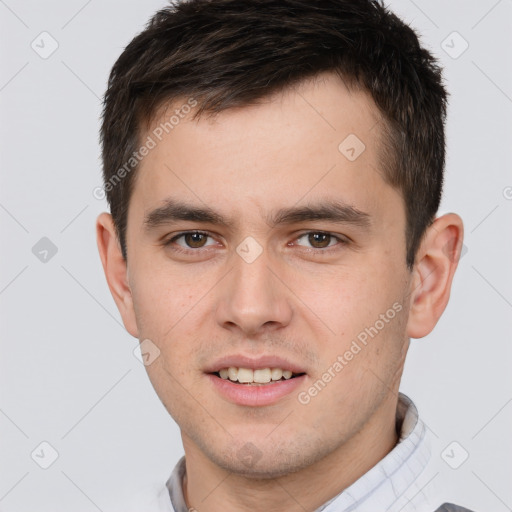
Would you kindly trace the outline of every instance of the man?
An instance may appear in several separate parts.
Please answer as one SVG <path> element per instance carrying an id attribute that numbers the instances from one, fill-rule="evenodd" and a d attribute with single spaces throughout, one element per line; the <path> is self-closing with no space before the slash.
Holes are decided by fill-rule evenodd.
<path id="1" fill-rule="evenodd" d="M 185 453 L 151 510 L 198 511 L 464 511 L 420 481 L 429 457 L 427 434 L 412 402 L 398 391 L 410 337 L 421 338 L 431 332 L 446 306 L 462 243 L 464 225 L 455 213 L 435 218 L 440 201 L 445 157 L 444 126 L 447 100 L 439 67 L 411 29 L 379 3 L 368 0 L 190 0 L 162 10 L 128 46 L 113 67 L 106 93 L 102 132 L 105 189 L 112 213 L 98 216 L 97 241 L 108 284 L 129 333 L 140 340 L 150 380 L 167 410 L 180 427 Z"/>

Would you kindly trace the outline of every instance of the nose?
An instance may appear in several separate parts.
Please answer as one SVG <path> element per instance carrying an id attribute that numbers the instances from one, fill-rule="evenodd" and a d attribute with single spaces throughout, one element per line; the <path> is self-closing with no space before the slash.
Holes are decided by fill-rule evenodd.
<path id="1" fill-rule="evenodd" d="M 246 337 L 255 337 L 259 334 L 273 331 L 286 326 L 290 323 L 293 314 L 288 291 L 278 277 L 279 273 L 275 264 L 270 268 L 270 262 L 265 250 L 256 260 L 249 263 L 237 254 L 233 253 L 234 268 L 227 274 L 225 284 L 218 299 L 216 314 L 218 324 L 236 334 L 242 334 Z"/>

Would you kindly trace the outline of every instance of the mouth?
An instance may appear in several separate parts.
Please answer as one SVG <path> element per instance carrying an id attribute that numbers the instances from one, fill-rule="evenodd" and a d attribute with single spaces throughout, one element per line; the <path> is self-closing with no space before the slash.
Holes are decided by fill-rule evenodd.
<path id="1" fill-rule="evenodd" d="M 253 369 L 249 368 L 231 366 L 223 368 L 218 371 L 209 373 L 219 378 L 233 383 L 248 386 L 266 386 L 276 384 L 279 382 L 286 381 L 305 375 L 305 371 L 296 373 L 289 369 L 275 368 L 270 367 Z"/>
<path id="2" fill-rule="evenodd" d="M 257 357 L 251 357 L 244 354 L 234 354 L 222 357 L 213 362 L 203 370 L 216 394 L 227 401 L 240 406 L 249 406 L 253 407 L 268 406 L 275 404 L 289 396 L 305 385 L 308 378 L 307 369 L 290 359 L 268 354 Z"/>

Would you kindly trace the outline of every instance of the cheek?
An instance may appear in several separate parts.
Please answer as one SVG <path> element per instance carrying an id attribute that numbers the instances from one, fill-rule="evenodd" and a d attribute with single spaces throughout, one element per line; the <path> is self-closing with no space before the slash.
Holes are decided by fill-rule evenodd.
<path id="1" fill-rule="evenodd" d="M 366 389 L 370 394 L 380 375 L 387 383 L 391 380 L 395 371 L 399 368 L 405 339 L 405 329 L 407 314 L 404 298 L 407 288 L 407 280 L 404 271 L 391 259 L 386 262 L 382 252 L 379 261 L 369 262 L 346 269 L 333 269 L 331 275 L 319 280 L 310 279 L 308 283 L 313 292 L 307 296 L 305 287 L 303 293 L 305 297 L 309 297 L 315 313 L 329 329 L 326 337 L 318 349 L 322 351 L 323 371 L 333 365 L 339 356 L 343 357 L 343 371 L 339 372 L 336 379 L 344 387 Z M 342 396 L 338 399 L 343 401 L 349 399 Z"/>
<path id="2" fill-rule="evenodd" d="M 359 331 L 374 324 L 379 319 L 379 315 L 384 314 L 391 308 L 396 301 L 400 301 L 403 294 L 403 287 L 395 271 L 392 276 L 384 266 L 375 264 L 346 268 L 337 267 L 321 274 L 296 276 L 294 282 L 302 284 L 297 289 L 297 294 L 305 307 L 304 311 L 311 310 L 323 323 L 327 327 L 332 335 L 344 338 L 357 335 Z M 379 267 L 379 271 L 372 270 Z"/>
<path id="3" fill-rule="evenodd" d="M 155 386 L 159 377 L 167 381 L 171 377 L 189 377 L 195 374 L 197 354 L 204 339 L 205 322 L 213 323 L 213 311 L 210 297 L 204 294 L 213 287 L 206 278 L 196 272 L 197 279 L 174 270 L 157 271 L 154 267 L 149 271 L 140 272 L 133 277 L 136 284 L 132 291 L 135 315 L 141 339 L 149 339 L 159 348 L 160 356 L 155 363 L 147 367 L 148 373 Z M 180 385 L 171 379 L 169 383 L 173 388 Z"/>
<path id="4" fill-rule="evenodd" d="M 204 284 L 198 285 L 198 281 L 188 277 L 175 269 L 163 266 L 144 264 L 137 266 L 135 261 L 136 270 L 132 274 L 131 285 L 134 307 L 138 325 L 144 336 L 159 339 L 183 318 L 187 317 L 189 312 L 193 310 L 200 298 Z M 154 259 L 149 255 L 143 260 L 148 262 Z"/>

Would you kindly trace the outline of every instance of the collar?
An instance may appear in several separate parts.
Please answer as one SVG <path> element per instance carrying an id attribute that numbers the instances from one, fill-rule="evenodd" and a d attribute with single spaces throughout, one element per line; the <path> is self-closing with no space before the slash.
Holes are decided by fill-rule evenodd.
<path id="1" fill-rule="evenodd" d="M 431 453 L 426 427 L 419 417 L 416 407 L 406 395 L 399 393 L 396 420 L 397 429 L 400 433 L 397 445 L 371 469 L 349 487 L 320 507 L 314 512 L 350 512 L 355 511 L 364 512 L 374 510 L 409 512 L 415 512 L 420 510 L 425 498 L 417 481 L 429 461 Z M 166 503 L 172 502 L 171 512 L 189 512 L 185 502 L 182 489 L 182 483 L 186 470 L 185 457 L 181 457 L 166 484 Z"/>
<path id="2" fill-rule="evenodd" d="M 414 512 L 421 509 L 423 504 L 428 505 L 421 486 L 418 482 L 418 478 L 428 464 L 431 454 L 430 445 L 425 424 L 420 419 L 414 403 L 405 395 L 399 392 L 399 397 L 396 418 L 397 429 L 400 433 L 397 445 L 371 469 L 349 487 L 314 512 L 342 512 L 382 510 L 387 511 Z"/>

